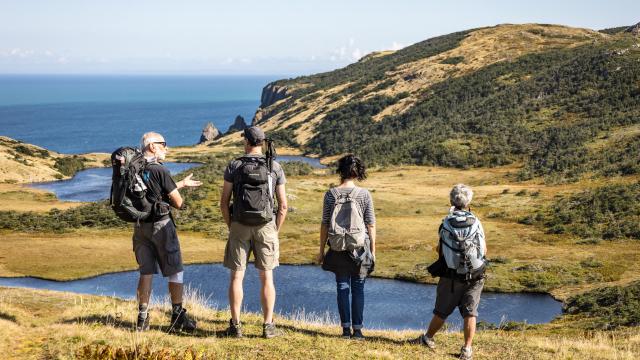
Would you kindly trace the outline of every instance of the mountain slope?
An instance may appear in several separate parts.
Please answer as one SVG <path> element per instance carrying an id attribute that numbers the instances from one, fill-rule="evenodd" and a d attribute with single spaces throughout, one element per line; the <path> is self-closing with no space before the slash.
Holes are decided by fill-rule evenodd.
<path id="1" fill-rule="evenodd" d="M 547 176 L 556 180 L 573 179 L 586 172 L 601 172 L 605 164 L 609 174 L 637 173 L 637 169 L 629 166 L 629 154 L 619 150 L 628 147 L 637 149 L 640 143 L 637 128 L 640 117 L 640 49 L 637 38 L 630 32 L 609 35 L 595 31 L 552 25 L 504 25 L 461 32 L 430 39 L 395 52 L 371 54 L 356 63 L 336 71 L 272 83 L 263 91 L 263 102 L 254 119 L 277 139 L 324 157 L 350 152 L 361 154 L 372 164 L 412 163 L 461 167 L 476 166 L 493 166 L 524 161 L 520 177 Z M 613 131 L 625 135 L 615 142 L 605 141 Z"/>

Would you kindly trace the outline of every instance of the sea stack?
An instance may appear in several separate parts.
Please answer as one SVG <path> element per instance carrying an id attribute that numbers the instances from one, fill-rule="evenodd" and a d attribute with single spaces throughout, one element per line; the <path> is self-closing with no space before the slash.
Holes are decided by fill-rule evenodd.
<path id="1" fill-rule="evenodd" d="M 213 125 L 214 124 L 210 122 L 205 125 L 205 126 L 202 132 L 199 143 L 200 144 L 204 143 L 209 142 L 217 138 L 220 134 L 220 133 L 217 128 Z"/>
<path id="2" fill-rule="evenodd" d="M 226 133 L 227 134 L 238 131 L 241 131 L 248 127 L 247 126 L 247 125 L 244 118 L 242 116 L 238 115 L 235 119 L 233 124 L 229 127 Z"/>

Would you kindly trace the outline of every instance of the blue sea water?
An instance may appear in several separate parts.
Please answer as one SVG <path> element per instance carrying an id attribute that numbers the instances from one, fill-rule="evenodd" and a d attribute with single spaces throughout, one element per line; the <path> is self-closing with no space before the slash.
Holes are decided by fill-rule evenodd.
<path id="1" fill-rule="evenodd" d="M 63 153 L 110 152 L 122 145 L 137 145 L 142 134 L 147 131 L 157 131 L 162 133 L 170 146 L 187 145 L 196 143 L 205 124 L 210 121 L 221 131 L 225 132 L 238 114 L 250 122 L 259 104 L 262 89 L 266 84 L 279 78 L 279 76 L 99 76 L 1 75 L 0 80 L 0 134 Z"/>

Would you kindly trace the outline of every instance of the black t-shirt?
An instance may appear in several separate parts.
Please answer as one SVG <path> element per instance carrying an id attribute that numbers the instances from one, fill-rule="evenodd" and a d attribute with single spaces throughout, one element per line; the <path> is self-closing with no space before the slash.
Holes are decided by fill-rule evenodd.
<path id="1" fill-rule="evenodd" d="M 150 189 L 147 192 L 147 198 L 150 202 L 154 202 L 157 200 L 156 196 L 161 196 L 163 201 L 170 204 L 168 194 L 175 190 L 177 186 L 170 174 L 170 172 L 164 165 L 157 163 L 148 164 L 144 172 L 144 181 Z"/>

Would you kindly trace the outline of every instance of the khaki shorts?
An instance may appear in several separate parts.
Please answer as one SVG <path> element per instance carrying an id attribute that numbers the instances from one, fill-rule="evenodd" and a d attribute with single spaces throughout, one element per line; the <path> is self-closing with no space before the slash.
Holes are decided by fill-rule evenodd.
<path id="1" fill-rule="evenodd" d="M 457 306 L 462 317 L 473 316 L 478 317 L 478 306 L 480 301 L 480 297 L 484 283 L 484 278 L 473 282 L 468 282 L 455 280 L 441 276 L 437 287 L 437 291 L 435 307 L 433 313 L 443 319 L 446 319 Z"/>
<path id="2" fill-rule="evenodd" d="M 279 265 L 279 247 L 278 234 L 274 221 L 261 225 L 255 226 L 245 225 L 232 220 L 229 231 L 229 237 L 225 249 L 224 266 L 235 271 L 246 269 L 250 254 L 253 252 L 255 259 L 255 268 L 262 270 L 271 270 Z"/>

